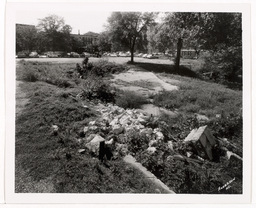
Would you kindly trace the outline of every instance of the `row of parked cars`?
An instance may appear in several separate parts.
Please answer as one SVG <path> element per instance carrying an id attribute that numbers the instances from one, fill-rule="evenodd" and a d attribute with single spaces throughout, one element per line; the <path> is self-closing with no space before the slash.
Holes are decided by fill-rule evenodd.
<path id="1" fill-rule="evenodd" d="M 56 52 L 46 52 L 42 54 L 39 54 L 35 51 L 31 52 L 21 51 L 23 52 L 18 52 L 18 55 L 17 53 L 16 58 L 55 58 L 68 57 L 72 58 L 89 57 L 101 57 L 100 53 L 95 53 L 91 54 L 91 53 L 84 52 L 80 54 L 76 53 L 77 52 L 72 52 L 68 53 L 55 51 Z"/>
<path id="2" fill-rule="evenodd" d="M 163 53 L 155 53 L 149 54 L 139 53 L 135 52 L 134 55 L 134 57 L 139 57 L 151 59 L 157 59 L 161 56 L 165 56 L 164 55 Z M 105 52 L 107 53 L 103 53 L 103 56 L 116 57 L 130 57 L 131 55 L 131 53 L 129 52 L 115 52 L 109 53 Z"/>

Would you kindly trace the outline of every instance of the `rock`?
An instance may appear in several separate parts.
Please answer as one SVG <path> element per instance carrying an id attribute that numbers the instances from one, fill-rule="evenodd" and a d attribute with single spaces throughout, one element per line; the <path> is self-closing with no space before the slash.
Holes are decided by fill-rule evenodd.
<path id="1" fill-rule="evenodd" d="M 146 120 L 140 117 L 139 117 L 137 121 L 142 124 L 146 124 L 148 122 Z"/>
<path id="2" fill-rule="evenodd" d="M 197 117 L 198 122 L 205 122 L 209 121 L 209 118 L 204 115 L 198 114 L 196 114 L 196 119 Z"/>
<path id="3" fill-rule="evenodd" d="M 161 191 L 159 189 L 155 189 L 155 192 L 161 194 Z"/>
<path id="4" fill-rule="evenodd" d="M 187 157 L 189 158 L 194 154 L 192 152 L 186 152 Z"/>
<path id="5" fill-rule="evenodd" d="M 110 126 L 114 126 L 118 124 L 119 122 L 117 118 L 113 119 L 109 124 Z"/>
<path id="6" fill-rule="evenodd" d="M 140 129 L 144 129 L 146 127 L 144 125 L 140 124 L 138 126 L 137 124 L 138 131 Z"/>
<path id="7" fill-rule="evenodd" d="M 221 118 L 222 117 L 221 114 L 216 114 L 216 118 Z"/>
<path id="8" fill-rule="evenodd" d="M 129 109 L 127 111 L 126 109 L 126 113 L 129 115 L 132 115 L 133 113 L 133 111 Z"/>
<path id="9" fill-rule="evenodd" d="M 227 151 L 226 154 L 226 156 L 228 160 L 233 159 L 242 161 L 243 159 L 238 155 L 230 151 Z"/>
<path id="10" fill-rule="evenodd" d="M 108 145 L 112 145 L 114 143 L 114 139 L 113 138 L 108 141 L 105 141 L 105 144 Z"/>
<path id="11" fill-rule="evenodd" d="M 84 130 L 85 135 L 89 130 L 89 127 L 87 126 L 85 126 L 83 132 Z"/>
<path id="12" fill-rule="evenodd" d="M 146 134 L 144 135 L 150 136 L 154 133 L 153 132 L 152 128 L 143 128 L 145 129 L 141 129 L 140 132 L 142 134 Z"/>
<path id="13" fill-rule="evenodd" d="M 90 131 L 94 131 L 98 130 L 98 127 L 96 126 L 90 126 L 89 129 Z"/>
<path id="14" fill-rule="evenodd" d="M 84 149 L 80 149 L 77 151 L 81 154 L 83 154 L 87 151 Z"/>
<path id="15" fill-rule="evenodd" d="M 147 150 L 148 153 L 151 154 L 155 153 L 156 149 L 156 147 L 148 147 Z"/>
<path id="16" fill-rule="evenodd" d="M 155 134 L 156 136 L 156 140 L 163 140 L 164 138 L 164 136 L 162 132 L 157 132 Z"/>
<path id="17" fill-rule="evenodd" d="M 168 148 L 172 151 L 174 151 L 173 146 L 173 142 L 172 141 L 168 141 L 167 144 L 168 144 Z"/>
<path id="18" fill-rule="evenodd" d="M 172 158 L 178 160 L 185 161 L 185 158 L 181 155 L 175 154 L 177 155 L 173 155 Z"/>
<path id="19" fill-rule="evenodd" d="M 95 137 L 89 142 L 84 146 L 88 149 L 89 149 L 89 151 L 94 153 L 94 154 L 98 155 L 99 150 L 100 142 L 105 141 L 105 139 L 99 135 L 95 135 Z"/>
<path id="20" fill-rule="evenodd" d="M 156 146 L 158 142 L 157 140 L 150 140 L 149 143 L 149 147 Z"/>
<path id="21" fill-rule="evenodd" d="M 86 143 L 90 142 L 96 135 L 97 134 L 92 134 L 88 136 L 85 140 Z"/>
<path id="22" fill-rule="evenodd" d="M 89 106 L 88 106 L 84 104 L 83 105 L 83 106 L 85 109 L 89 109 Z"/>
<path id="23" fill-rule="evenodd" d="M 213 155 L 212 150 L 215 145 L 216 145 L 216 141 L 215 139 L 207 127 L 208 126 L 203 126 L 197 129 L 193 129 L 190 133 L 185 139 L 184 141 L 185 143 L 189 143 L 190 142 L 196 150 L 198 155 L 204 158 L 208 159 L 213 160 Z"/>
<path id="24" fill-rule="evenodd" d="M 119 121 L 122 126 L 127 124 L 130 125 L 132 123 L 130 117 L 126 115 L 125 115 L 121 117 Z"/>
<path id="25" fill-rule="evenodd" d="M 57 125 L 52 125 L 52 128 L 53 132 L 58 132 L 59 128 Z"/>
<path id="26" fill-rule="evenodd" d="M 90 120 L 89 125 L 94 126 L 96 123 L 96 121 L 91 121 Z"/>
<path id="27" fill-rule="evenodd" d="M 153 133 L 161 132 L 161 129 L 159 128 L 155 128 L 153 131 Z"/>
<path id="28" fill-rule="evenodd" d="M 117 135 L 123 133 L 124 131 L 124 127 L 123 127 L 120 125 L 116 125 L 113 127 L 113 131 L 112 129 L 113 134 Z"/>

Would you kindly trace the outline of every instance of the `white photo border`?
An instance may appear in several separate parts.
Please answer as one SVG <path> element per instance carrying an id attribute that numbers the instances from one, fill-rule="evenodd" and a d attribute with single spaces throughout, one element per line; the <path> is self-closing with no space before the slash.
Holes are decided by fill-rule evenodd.
<path id="1" fill-rule="evenodd" d="M 8 3 L 6 9 L 6 49 L 5 53 L 6 57 L 6 89 L 6 132 L 5 185 L 6 203 L 34 203 L 32 204 L 42 203 L 52 204 L 59 203 L 78 204 L 82 203 L 95 204 L 111 204 L 115 203 L 126 204 L 156 204 L 169 204 L 167 203 L 178 204 L 198 203 L 207 204 L 233 204 L 250 203 L 251 199 L 251 182 L 252 184 L 251 171 L 252 160 L 251 153 L 252 142 L 251 127 L 251 115 L 252 111 L 251 100 L 251 74 L 251 47 L 250 24 L 250 4 L 246 3 L 239 3 L 235 4 L 229 3 L 207 3 L 203 4 L 195 3 L 170 3 L 166 2 L 160 3 L 153 1 L 149 3 L 141 2 L 131 3 L 127 2 L 123 3 L 119 2 L 107 2 L 103 1 L 100 5 L 99 2 L 77 3 Z M 239 195 L 218 195 L 178 194 L 174 195 L 150 194 L 45 194 L 47 193 L 34 194 L 14 193 L 15 154 L 15 81 L 16 73 L 15 69 L 16 65 L 15 58 L 15 34 L 16 12 L 34 10 L 38 11 L 52 9 L 72 11 L 78 12 L 86 10 L 80 5 L 86 5 L 86 9 L 97 12 L 104 11 L 159 11 L 178 12 L 182 11 L 197 12 L 242 12 L 243 30 L 243 118 L 244 125 L 243 146 L 243 194 Z"/>

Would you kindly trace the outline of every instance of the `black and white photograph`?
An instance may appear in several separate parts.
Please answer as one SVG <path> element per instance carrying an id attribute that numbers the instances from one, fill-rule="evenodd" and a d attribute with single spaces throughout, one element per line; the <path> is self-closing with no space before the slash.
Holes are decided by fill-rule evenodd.
<path id="1" fill-rule="evenodd" d="M 91 10 L 89 3 L 81 3 L 69 8 L 69 3 L 64 7 L 49 4 L 34 4 L 16 7 L 12 16 L 13 58 L 12 86 L 14 86 L 14 102 L 12 106 L 14 130 L 12 134 L 13 172 L 12 190 L 14 195 L 31 194 L 74 194 L 105 196 L 125 195 L 138 197 L 143 196 L 150 197 L 157 196 L 169 198 L 183 196 L 196 197 L 213 196 L 221 200 L 225 197 L 248 197 L 250 174 L 250 148 L 244 149 L 251 143 L 250 114 L 250 94 L 245 92 L 249 89 L 249 59 L 244 57 L 248 52 L 248 34 L 245 23 L 247 7 L 232 9 L 199 9 L 170 5 L 170 9 L 163 4 L 154 9 L 154 4 L 145 7 L 141 4 L 125 7 L 109 5 L 98 10 L 94 4 Z"/>

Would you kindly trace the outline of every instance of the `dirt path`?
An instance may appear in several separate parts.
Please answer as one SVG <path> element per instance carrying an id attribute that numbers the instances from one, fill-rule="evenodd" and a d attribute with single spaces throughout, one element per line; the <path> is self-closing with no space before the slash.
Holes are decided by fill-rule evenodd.
<path id="1" fill-rule="evenodd" d="M 114 86 L 120 89 L 134 92 L 142 95 L 148 97 L 152 94 L 158 93 L 159 92 L 163 90 L 170 91 L 174 90 L 178 90 L 178 87 L 169 83 L 168 83 L 157 77 L 154 73 L 146 71 L 140 70 L 140 68 L 131 68 L 129 71 L 122 73 L 114 75 L 114 78 L 111 80 Z"/>
<path id="2" fill-rule="evenodd" d="M 43 180 L 41 180 L 37 182 L 33 180 L 33 178 L 28 175 L 27 171 L 23 169 L 22 165 L 18 162 L 21 161 L 17 155 L 15 157 L 15 192 L 18 193 L 50 193 L 55 192 L 54 187 L 52 183 L 52 179 L 53 178 L 49 177 Z M 21 115 L 22 111 L 25 109 L 25 105 L 29 103 L 29 99 L 24 91 L 26 83 L 17 80 L 16 83 L 16 118 Z"/>

